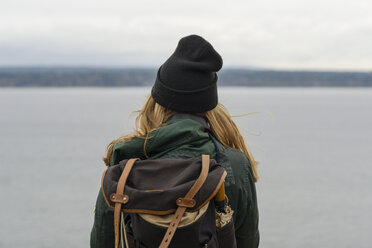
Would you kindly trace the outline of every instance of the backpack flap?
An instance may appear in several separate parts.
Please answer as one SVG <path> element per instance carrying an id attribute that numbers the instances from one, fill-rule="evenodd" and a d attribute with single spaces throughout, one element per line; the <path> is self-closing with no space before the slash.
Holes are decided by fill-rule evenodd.
<path id="1" fill-rule="evenodd" d="M 164 215 L 174 213 L 178 206 L 176 202 L 186 195 L 198 178 L 201 172 L 202 164 L 202 159 L 200 158 L 180 159 L 174 158 L 150 160 L 136 161 L 130 173 L 126 182 L 124 193 L 122 197 L 122 211 L 129 213 L 142 213 L 160 215 Z M 185 202 L 187 206 L 194 205 L 186 209 L 190 212 L 197 211 L 210 201 L 217 193 L 219 189 L 223 184 L 226 174 L 225 169 L 214 160 L 210 160 L 208 175 L 204 183 L 191 202 Z M 103 195 L 108 206 L 114 209 L 118 196 L 114 202 L 112 197 L 115 196 L 119 179 L 128 160 L 123 160 L 119 164 L 109 167 L 103 174 L 101 187 Z"/>

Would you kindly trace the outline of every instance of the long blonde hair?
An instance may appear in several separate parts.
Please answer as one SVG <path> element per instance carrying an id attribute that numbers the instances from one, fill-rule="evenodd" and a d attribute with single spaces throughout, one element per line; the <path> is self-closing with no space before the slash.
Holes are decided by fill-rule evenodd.
<path id="1" fill-rule="evenodd" d="M 237 149 L 247 156 L 251 164 L 254 176 L 256 182 L 259 178 L 257 167 L 257 163 L 254 159 L 252 154 L 247 146 L 243 137 L 228 111 L 220 102 L 214 109 L 200 114 L 206 117 L 210 125 L 211 130 L 217 140 L 225 146 Z M 145 137 L 145 143 L 147 140 L 150 132 L 160 128 L 166 121 L 168 119 L 177 112 L 168 109 L 156 103 L 150 95 L 146 100 L 141 110 L 135 111 L 138 112 L 135 122 L 135 130 L 134 132 L 115 139 L 109 143 L 106 149 L 106 155 L 103 159 L 107 166 L 110 164 L 110 159 L 112 155 L 114 145 L 119 142 L 126 142 L 136 137 Z M 145 149 L 144 152 L 146 154 Z"/>

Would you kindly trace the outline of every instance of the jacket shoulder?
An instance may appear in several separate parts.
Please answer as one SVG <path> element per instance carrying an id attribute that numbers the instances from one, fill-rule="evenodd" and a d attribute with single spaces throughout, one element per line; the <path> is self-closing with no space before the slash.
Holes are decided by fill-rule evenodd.
<path id="1" fill-rule="evenodd" d="M 246 185 L 250 183 L 250 178 L 253 178 L 253 175 L 250 161 L 246 155 L 237 149 L 224 146 L 220 143 L 218 143 L 218 147 L 220 151 L 220 155 L 219 159 L 221 164 L 227 172 L 227 177 L 225 183 L 226 186 L 235 185 L 240 187 L 244 187 Z"/>
<path id="2" fill-rule="evenodd" d="M 238 247 L 258 247 L 259 241 L 258 221 L 259 217 L 257 203 L 257 199 L 255 183 L 251 164 L 248 158 L 245 154 L 234 148 L 224 147 L 221 151 L 222 154 L 221 159 L 221 164 L 228 173 L 225 183 L 227 196 L 229 197 L 229 201 L 231 206 L 235 212 L 233 217 L 234 217 L 235 232 L 237 240 Z"/>

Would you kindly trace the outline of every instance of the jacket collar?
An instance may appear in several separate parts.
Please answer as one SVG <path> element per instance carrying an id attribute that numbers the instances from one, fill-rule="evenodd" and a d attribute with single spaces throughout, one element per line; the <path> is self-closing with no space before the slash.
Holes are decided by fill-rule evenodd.
<path id="1" fill-rule="evenodd" d="M 179 119 L 190 119 L 195 121 L 202 125 L 205 129 L 210 129 L 209 125 L 207 121 L 204 117 L 195 114 L 183 113 L 176 113 L 167 120 L 167 122 L 172 120 Z"/>
<path id="2" fill-rule="evenodd" d="M 190 150 L 199 154 L 201 152 L 208 154 L 214 154 L 215 149 L 213 143 L 210 142 L 209 132 L 205 130 L 209 128 L 207 121 L 203 117 L 190 114 L 177 114 L 168 119 L 166 125 L 153 131 L 146 136 L 134 138 L 126 142 L 119 142 L 114 145 L 113 154 L 111 158 L 111 165 L 115 164 L 124 159 L 137 157 L 143 159 L 149 158 L 154 159 L 161 157 L 171 152 L 180 152 L 182 155 L 184 150 Z"/>

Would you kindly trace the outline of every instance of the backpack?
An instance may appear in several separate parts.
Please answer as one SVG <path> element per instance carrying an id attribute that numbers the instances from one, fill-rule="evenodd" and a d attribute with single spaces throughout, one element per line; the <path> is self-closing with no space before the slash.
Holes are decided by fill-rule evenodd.
<path id="1" fill-rule="evenodd" d="M 106 169 L 102 177 L 101 189 L 107 205 L 114 210 L 115 248 L 121 247 L 130 248 L 165 248 L 169 247 L 184 248 L 197 248 L 201 247 L 218 248 L 235 248 L 236 244 L 234 227 L 232 217 L 233 212 L 229 207 L 225 199 L 224 182 L 226 171 L 214 159 L 210 159 L 208 154 L 201 157 L 188 159 L 174 158 L 163 158 L 152 160 L 144 160 L 134 159 L 124 160 Z"/>

